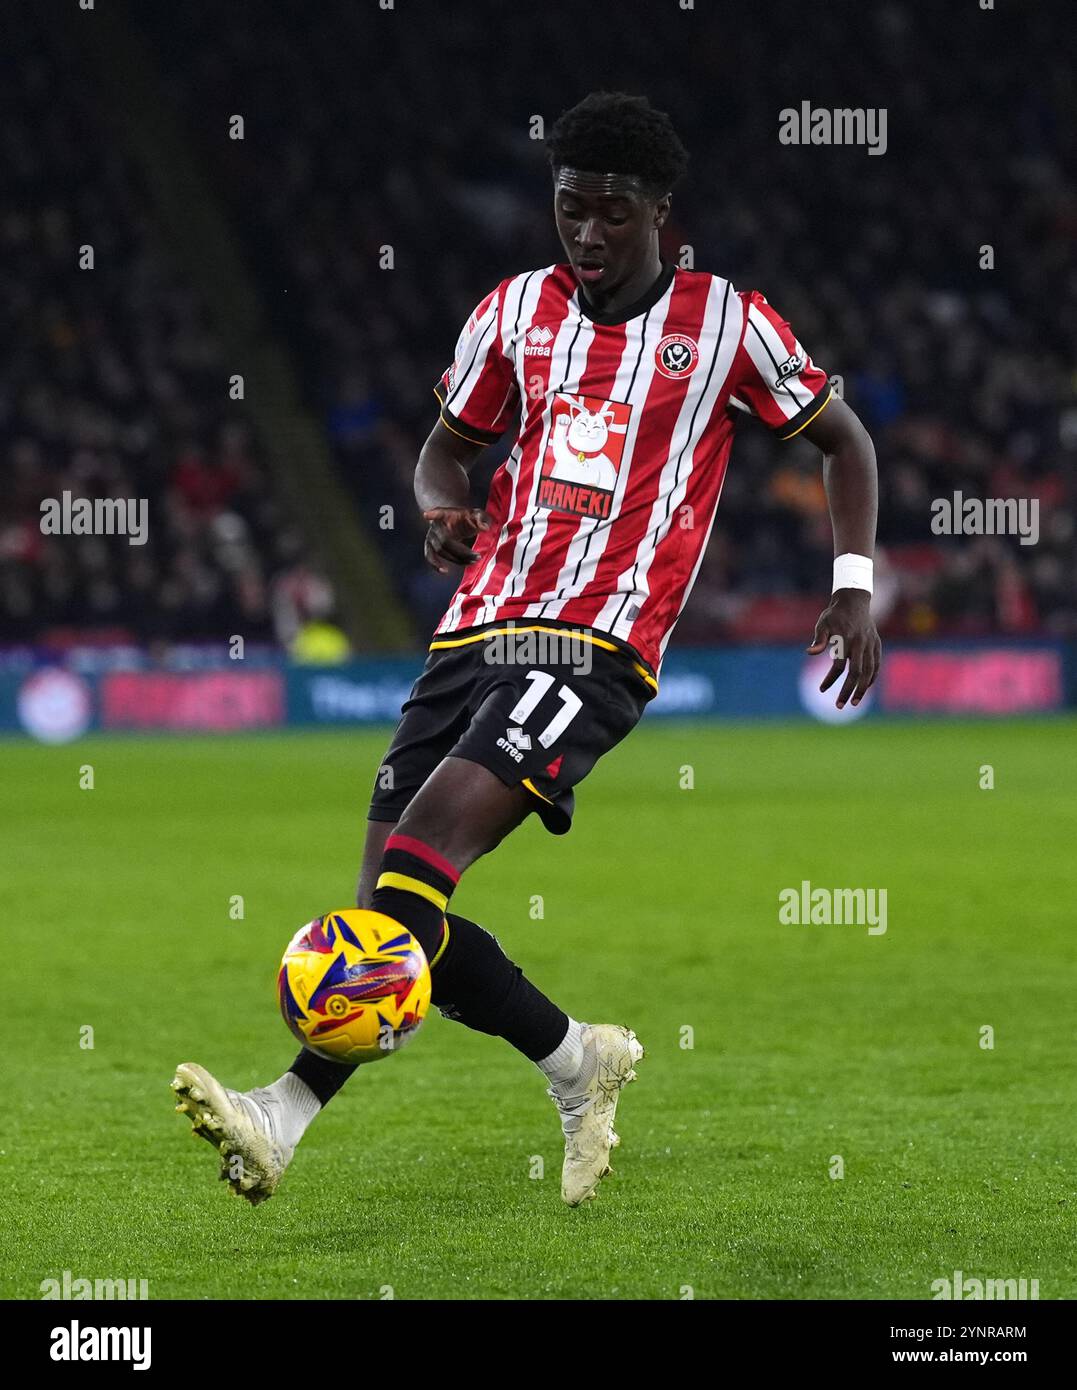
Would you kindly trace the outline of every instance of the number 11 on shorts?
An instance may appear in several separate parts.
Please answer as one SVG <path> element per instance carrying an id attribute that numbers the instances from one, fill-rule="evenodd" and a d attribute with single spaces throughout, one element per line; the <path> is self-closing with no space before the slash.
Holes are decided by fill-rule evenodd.
<path id="1" fill-rule="evenodd" d="M 544 748 L 549 748 L 564 731 L 582 708 L 582 701 L 570 688 L 563 684 L 557 692 L 563 706 L 538 736 L 538 743 Z M 522 726 L 554 683 L 555 677 L 547 672 L 536 671 L 528 673 L 527 678 L 530 687 L 513 708 L 508 717 L 511 724 Z"/>

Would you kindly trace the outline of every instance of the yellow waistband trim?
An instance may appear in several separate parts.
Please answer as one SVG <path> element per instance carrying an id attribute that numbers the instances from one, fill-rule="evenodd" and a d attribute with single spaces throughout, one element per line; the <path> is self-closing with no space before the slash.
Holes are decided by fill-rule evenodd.
<path id="1" fill-rule="evenodd" d="M 606 650 L 626 655 L 622 648 L 613 643 L 575 629 L 550 627 L 541 625 L 528 625 L 488 629 L 465 638 L 433 641 L 428 650 L 434 650 L 458 647 L 487 639 L 488 637 L 510 633 L 540 632 L 563 636 L 570 636 L 578 640 L 582 640 Z M 657 692 L 658 688 L 657 680 L 639 663 L 628 658 L 636 672 Z"/>

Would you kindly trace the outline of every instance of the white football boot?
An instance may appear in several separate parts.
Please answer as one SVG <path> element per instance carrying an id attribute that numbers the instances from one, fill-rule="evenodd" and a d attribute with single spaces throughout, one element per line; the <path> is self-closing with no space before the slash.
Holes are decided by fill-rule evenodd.
<path id="1" fill-rule="evenodd" d="M 187 1114 L 192 1123 L 194 1135 L 210 1142 L 221 1155 L 220 1179 L 228 1182 L 232 1191 L 255 1206 L 273 1195 L 294 1153 L 294 1147 L 284 1143 L 281 1137 L 279 1105 L 260 1099 L 258 1091 L 241 1093 L 225 1088 L 204 1068 L 196 1064 L 179 1065 L 171 1086 L 177 1097 L 176 1111 Z"/>
<path id="2" fill-rule="evenodd" d="M 599 1182 L 612 1171 L 609 1165 L 609 1152 L 621 1142 L 614 1129 L 615 1114 L 622 1087 L 636 1079 L 635 1065 L 644 1056 L 644 1049 L 632 1030 L 619 1025 L 582 1025 L 585 1060 L 578 1089 L 571 1094 L 563 1093 L 565 1088 L 547 1090 L 560 1112 L 565 1142 L 565 1155 L 562 1174 L 562 1198 L 571 1208 L 595 1197 Z"/>

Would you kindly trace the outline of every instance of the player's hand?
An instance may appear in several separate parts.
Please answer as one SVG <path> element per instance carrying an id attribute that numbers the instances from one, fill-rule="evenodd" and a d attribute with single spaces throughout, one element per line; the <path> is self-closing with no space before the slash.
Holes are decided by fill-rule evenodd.
<path id="1" fill-rule="evenodd" d="M 876 679 L 881 663 L 881 641 L 870 613 L 870 593 L 855 589 L 841 589 L 836 592 L 817 622 L 813 642 L 806 650 L 811 654 L 819 654 L 829 646 L 833 659 L 831 667 L 819 688 L 822 693 L 828 690 L 848 666 L 848 672 L 837 699 L 836 707 L 841 710 L 850 699 L 855 707 Z"/>
<path id="2" fill-rule="evenodd" d="M 448 573 L 449 564 L 465 565 L 473 563 L 478 557 L 471 547 L 478 533 L 491 528 L 492 518 L 480 508 L 459 508 L 439 507 L 423 511 L 422 516 L 430 523 L 424 545 L 424 555 L 428 563 L 440 573 Z"/>

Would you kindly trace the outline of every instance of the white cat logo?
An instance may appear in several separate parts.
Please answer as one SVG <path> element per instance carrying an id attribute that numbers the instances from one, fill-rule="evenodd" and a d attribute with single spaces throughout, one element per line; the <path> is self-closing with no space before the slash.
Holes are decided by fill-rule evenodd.
<path id="1" fill-rule="evenodd" d="M 569 411 L 558 415 L 553 428 L 551 447 L 555 462 L 549 476 L 559 480 L 610 491 L 616 487 L 617 465 L 610 456 L 610 434 L 625 434 L 628 423 L 616 424 L 616 414 L 611 403 L 605 402 L 597 412 L 574 398 L 565 396 L 561 400 L 568 403 Z M 621 452 L 619 448 L 614 451 L 619 458 Z"/>

